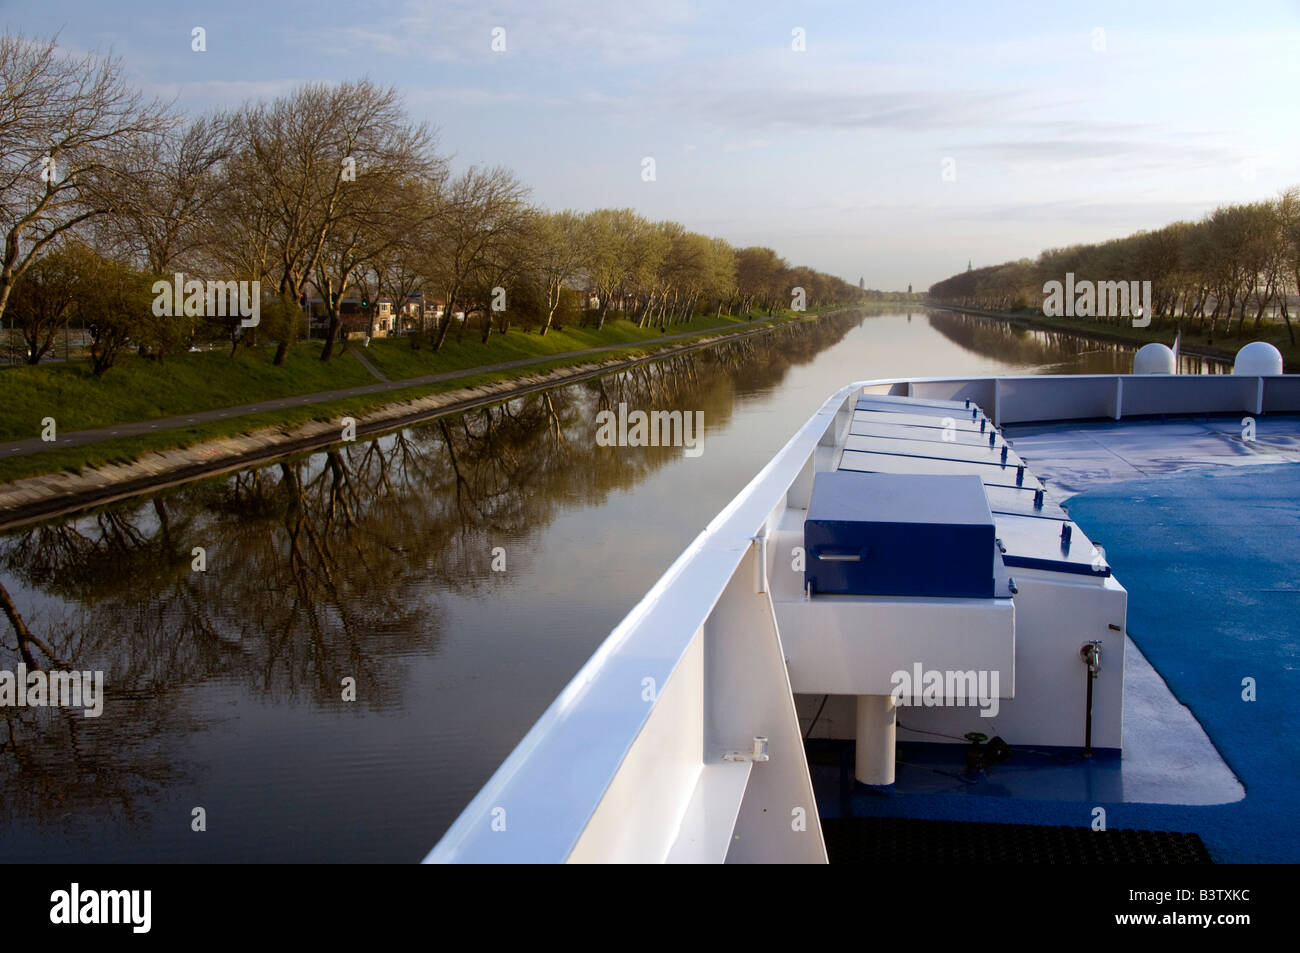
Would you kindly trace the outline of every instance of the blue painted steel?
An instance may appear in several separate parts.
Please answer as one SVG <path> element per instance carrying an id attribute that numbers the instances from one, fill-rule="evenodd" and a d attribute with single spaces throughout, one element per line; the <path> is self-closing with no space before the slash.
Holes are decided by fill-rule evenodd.
<path id="1" fill-rule="evenodd" d="M 980 479 L 973 475 L 904 475 L 835 471 L 816 474 L 805 527 L 806 581 L 815 593 L 970 597 L 993 598 L 996 554 L 994 521 Z"/>
<path id="2" fill-rule="evenodd" d="M 1060 499 L 1111 483 L 1217 467 L 1248 465 L 1252 466 L 1300 462 L 1300 417 L 1293 414 L 1250 417 L 1255 439 L 1249 440 L 1243 436 L 1243 414 L 1220 417 L 1112 422 L 1066 422 L 1019 424 L 1004 428 L 1004 435 L 1013 440 L 1013 447 L 1043 481 L 1049 481 Z"/>
<path id="3" fill-rule="evenodd" d="M 971 784 L 960 766 L 937 779 L 955 782 L 944 790 L 934 783 L 933 766 L 920 759 L 925 789 L 855 795 L 846 804 L 837 780 L 812 767 L 821 815 L 890 816 L 1053 825 L 1087 824 L 1096 806 L 1104 806 L 1109 827 L 1197 832 L 1216 861 L 1234 863 L 1300 863 L 1300 776 L 1295 767 L 1296 738 L 1300 735 L 1300 639 L 1297 622 L 1300 590 L 1300 466 L 1216 467 L 1094 486 L 1069 504 L 1080 525 L 1106 543 L 1106 554 L 1129 592 L 1127 627 L 1132 638 L 1168 685 L 1167 712 L 1149 712 L 1138 727 L 1156 741 L 1187 706 L 1246 788 L 1246 798 L 1222 804 L 1155 803 L 1157 799 L 1178 801 L 1189 785 L 1199 785 L 1204 755 L 1162 742 L 1166 758 L 1153 763 L 1129 749 L 1130 724 L 1126 700 L 1125 759 L 1159 795 L 1133 798 L 1127 781 L 1110 777 L 1118 767 L 1102 758 L 1093 766 L 1064 765 L 1072 779 L 1054 779 L 1052 753 L 1013 749 L 1012 759 Z M 912 750 L 902 747 L 904 762 L 912 762 Z M 1054 432 L 1066 434 L 1072 428 L 1056 425 Z M 1300 435 L 1293 417 L 1291 434 Z"/>

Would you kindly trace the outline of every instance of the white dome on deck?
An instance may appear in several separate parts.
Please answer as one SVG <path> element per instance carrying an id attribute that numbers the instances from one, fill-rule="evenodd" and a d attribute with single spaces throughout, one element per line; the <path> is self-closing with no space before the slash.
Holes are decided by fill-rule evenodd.
<path id="1" fill-rule="evenodd" d="M 1266 342 L 1255 341 L 1247 344 L 1240 349 L 1234 362 L 1233 373 L 1251 376 L 1274 376 L 1283 374 L 1283 359 L 1279 350 L 1274 346 Z"/>
<path id="2" fill-rule="evenodd" d="M 1135 356 L 1133 370 L 1133 374 L 1176 374 L 1175 358 L 1173 352 L 1168 346 L 1158 343 L 1150 343 L 1139 349 Z"/>

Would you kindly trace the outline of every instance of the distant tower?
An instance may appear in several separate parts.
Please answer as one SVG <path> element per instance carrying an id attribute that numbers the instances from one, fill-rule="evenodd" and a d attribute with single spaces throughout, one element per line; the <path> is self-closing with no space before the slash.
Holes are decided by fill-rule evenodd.
<path id="1" fill-rule="evenodd" d="M 860 277 L 859 284 L 860 290 L 865 290 L 865 281 L 863 277 Z"/>
<path id="2" fill-rule="evenodd" d="M 971 259 L 968 259 L 968 272 L 972 271 Z"/>
<path id="3" fill-rule="evenodd" d="M 907 294 L 910 295 L 913 293 L 912 288 L 912 284 L 909 283 L 907 291 Z"/>

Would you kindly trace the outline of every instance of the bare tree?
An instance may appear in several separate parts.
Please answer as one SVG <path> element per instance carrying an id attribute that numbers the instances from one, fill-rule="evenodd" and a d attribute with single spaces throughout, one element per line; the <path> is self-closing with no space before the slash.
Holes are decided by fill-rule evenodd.
<path id="1" fill-rule="evenodd" d="M 142 137 L 159 134 L 172 122 L 163 105 L 145 101 L 122 77 L 120 60 L 88 54 L 77 60 L 59 52 L 55 38 L 41 43 L 16 34 L 0 35 L 0 79 L 5 93 L 0 108 L 0 230 L 3 234 L 3 248 L 0 252 L 0 317 L 4 311 L 15 283 L 54 240 L 83 223 L 120 207 L 121 186 L 134 170 L 129 158 Z"/>
<path id="2" fill-rule="evenodd" d="M 599 209 L 587 214 L 585 221 L 590 243 L 588 270 L 600 300 L 596 327 L 601 330 L 616 300 L 621 308 L 624 297 L 653 283 L 666 247 L 662 232 L 631 208 L 617 209 Z"/>
<path id="3" fill-rule="evenodd" d="M 737 279 L 742 311 L 747 314 L 756 305 L 771 310 L 787 267 L 786 263 L 774 250 L 764 247 L 748 247 L 737 252 Z"/>
<path id="4" fill-rule="evenodd" d="M 573 282 L 584 276 L 584 265 L 590 256 L 589 237 L 583 226 L 582 216 L 570 210 L 552 213 L 539 210 L 531 216 L 529 234 L 531 239 L 533 264 L 539 285 L 546 291 L 545 314 L 539 333 L 544 336 L 549 330 L 562 301 L 562 292 Z"/>
<path id="5" fill-rule="evenodd" d="M 527 203 L 528 189 L 508 170 L 500 167 L 482 168 L 472 166 L 448 184 L 438 218 L 438 246 L 430 264 L 432 285 L 440 290 L 444 300 L 444 311 L 433 347 L 440 350 L 455 319 L 456 306 L 464 301 L 475 277 L 487 264 L 505 258 L 509 245 L 522 234 L 528 211 Z"/>
<path id="6" fill-rule="evenodd" d="M 377 311 L 382 299 L 389 298 L 393 306 L 393 329 L 400 331 L 405 308 L 416 299 L 421 299 L 419 318 L 423 320 L 423 294 L 426 278 L 422 266 L 422 249 L 429 241 L 427 234 L 433 229 L 412 227 L 405 230 L 399 228 L 395 243 L 377 254 L 356 279 L 358 289 L 370 304 L 367 316 L 369 335 L 375 336 Z M 436 211 L 436 206 L 430 205 L 427 212 L 431 217 Z"/>
<path id="7" fill-rule="evenodd" d="M 265 191 L 249 185 L 256 181 L 257 164 L 250 154 L 231 154 L 221 166 L 219 187 L 207 209 L 203 226 L 206 234 L 200 243 L 205 269 L 226 275 L 229 279 L 255 281 L 277 288 L 281 293 L 275 308 L 263 308 L 261 322 L 254 331 L 277 343 L 277 356 L 283 362 L 283 354 L 297 337 L 301 318 L 299 302 L 290 290 L 279 289 L 279 280 L 275 270 L 278 250 L 275 245 L 275 231 L 279 212 Z M 231 344 L 231 357 L 252 337 L 246 337 L 239 317 L 227 316 L 222 331 Z"/>
<path id="8" fill-rule="evenodd" d="M 329 320 L 326 340 L 320 360 L 329 360 L 342 324 L 342 299 L 359 275 L 397 249 L 414 233 L 422 232 L 432 215 L 432 210 L 418 200 L 418 186 L 394 180 L 387 169 L 382 167 L 359 177 L 356 182 L 350 184 L 342 204 L 345 210 L 324 245 L 316 265 L 314 283 L 325 298 Z"/>
<path id="9" fill-rule="evenodd" d="M 1292 289 L 1300 293 L 1300 186 L 1293 186 L 1282 191 L 1276 202 L 1278 234 L 1278 251 L 1273 267 L 1280 276 L 1278 297 L 1280 314 L 1285 323 L 1291 345 L 1295 344 L 1295 334 L 1288 307 L 1288 297 Z"/>
<path id="10" fill-rule="evenodd" d="M 283 298 L 299 299 L 308 280 L 324 268 L 335 276 L 341 261 L 346 269 L 348 237 L 335 246 L 332 265 L 321 261 L 338 228 L 356 235 L 358 218 L 370 215 L 379 200 L 375 193 L 400 177 L 438 178 L 444 165 L 434 150 L 436 135 L 427 125 L 410 126 L 395 88 L 382 88 L 367 79 L 331 86 L 311 83 L 272 103 L 246 107 L 235 122 L 237 144 L 251 158 L 254 188 L 266 191 L 274 259 L 273 275 Z M 290 341 L 280 341 L 274 363 L 283 364 Z M 332 350 L 332 336 L 321 355 L 327 360 Z M 332 332 L 337 333 L 337 314 L 331 314 Z"/>
<path id="11" fill-rule="evenodd" d="M 135 173 L 121 191 L 118 212 L 106 220 L 107 232 L 118 240 L 120 250 L 134 252 L 154 273 L 165 276 L 188 260 L 210 237 L 203 226 L 223 187 L 218 168 L 229 152 L 228 120 L 222 115 L 198 118 L 183 128 L 169 129 L 153 135 L 137 137 L 131 158 Z"/>

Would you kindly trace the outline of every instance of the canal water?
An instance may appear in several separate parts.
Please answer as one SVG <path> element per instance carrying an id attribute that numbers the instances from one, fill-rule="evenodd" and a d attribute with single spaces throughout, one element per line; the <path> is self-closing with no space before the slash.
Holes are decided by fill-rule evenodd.
<path id="1" fill-rule="evenodd" d="M 0 536 L 0 575 L 35 639 L 21 646 L 7 623 L 0 622 L 0 673 L 25 664 L 104 674 L 102 715 L 49 707 L 0 708 L 0 861 L 419 861 L 611 629 L 710 520 L 835 389 L 855 379 L 1019 373 L 1110 373 L 1131 371 L 1132 349 L 1057 333 L 1031 332 L 985 318 L 917 310 L 909 314 L 854 312 L 524 398 L 502 406 L 122 503 L 105 510 Z M 702 452 L 690 456 L 680 447 L 610 447 L 597 442 L 597 413 L 619 406 L 704 413 Z M 1189 357 L 1183 372 L 1222 373 L 1224 366 Z"/>

